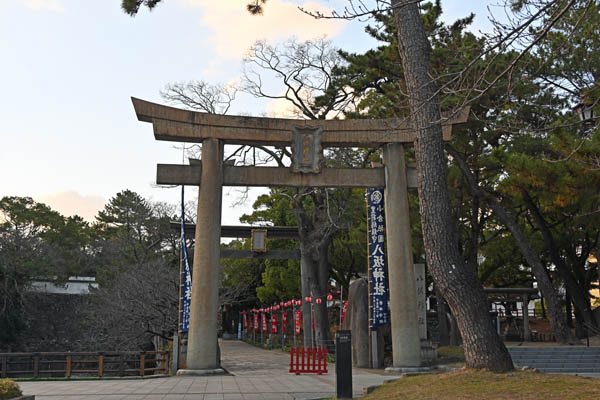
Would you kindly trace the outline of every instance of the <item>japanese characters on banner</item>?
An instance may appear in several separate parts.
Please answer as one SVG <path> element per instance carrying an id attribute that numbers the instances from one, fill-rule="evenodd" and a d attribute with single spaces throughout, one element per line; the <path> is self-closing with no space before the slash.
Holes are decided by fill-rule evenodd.
<path id="1" fill-rule="evenodd" d="M 367 190 L 368 215 L 367 222 L 368 226 L 369 274 L 370 320 L 369 327 L 387 326 L 390 321 L 388 305 L 388 286 L 385 256 L 384 240 L 385 236 L 384 199 L 383 188 L 372 188 Z"/>
<path id="2" fill-rule="evenodd" d="M 243 326 L 244 330 L 248 330 L 247 317 L 246 313 L 244 311 L 243 316 Z"/>
<path id="3" fill-rule="evenodd" d="M 346 314 L 348 305 L 348 301 L 344 301 L 343 305 L 342 316 L 342 326 L 343 326 L 345 319 Z"/>
<path id="4" fill-rule="evenodd" d="M 257 331 L 258 331 L 259 327 L 258 320 L 258 313 L 254 313 L 254 330 Z"/>
<path id="5" fill-rule="evenodd" d="M 271 316 L 271 331 L 273 334 L 277 333 L 277 323 L 276 314 L 273 313 Z"/>
<path id="6" fill-rule="evenodd" d="M 301 310 L 297 310 L 294 312 L 295 322 L 295 332 L 296 334 L 300 334 L 302 322 L 302 314 Z"/>
<path id="7" fill-rule="evenodd" d="M 188 259 L 185 236 L 185 220 L 184 197 L 184 186 L 182 186 L 181 197 L 181 245 L 182 267 L 181 287 L 180 290 L 181 294 L 180 303 L 180 332 L 188 332 L 190 315 L 192 283 L 191 276 L 191 272 Z"/>
<path id="8" fill-rule="evenodd" d="M 286 330 L 285 327 L 286 329 L 287 316 L 287 312 L 284 312 L 282 316 L 282 331 L 285 335 Z"/>
<path id="9" fill-rule="evenodd" d="M 266 314 L 264 313 L 261 314 L 262 320 L 262 332 L 266 332 L 268 331 L 267 327 L 267 323 Z"/>

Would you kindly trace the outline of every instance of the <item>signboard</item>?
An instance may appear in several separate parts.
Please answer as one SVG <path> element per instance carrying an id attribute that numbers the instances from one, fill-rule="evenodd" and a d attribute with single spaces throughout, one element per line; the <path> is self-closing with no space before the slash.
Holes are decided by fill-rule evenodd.
<path id="1" fill-rule="evenodd" d="M 351 330 L 338 330 L 335 335 L 336 363 L 335 362 L 336 380 L 336 398 L 343 399 L 349 399 L 353 398 L 352 381 L 352 349 Z"/>
<path id="2" fill-rule="evenodd" d="M 257 252 L 266 252 L 266 245 L 267 229 L 252 229 L 251 234 L 251 239 L 252 251 Z"/>
<path id="3" fill-rule="evenodd" d="M 282 332 L 285 333 L 286 329 L 285 330 L 287 319 L 287 311 L 284 311 L 282 315 Z"/>
<path id="4" fill-rule="evenodd" d="M 295 322 L 295 332 L 296 334 L 300 334 L 302 322 L 302 314 L 301 310 L 296 310 L 295 312 L 294 310 Z"/>
<path id="5" fill-rule="evenodd" d="M 258 313 L 255 313 L 254 316 L 254 329 L 256 332 L 259 328 L 258 319 Z"/>
<path id="6" fill-rule="evenodd" d="M 248 330 L 247 317 L 246 313 L 244 313 L 243 316 L 243 326 L 245 330 Z"/>
<path id="7" fill-rule="evenodd" d="M 425 264 L 414 264 L 415 275 L 416 289 L 417 309 L 418 319 L 419 335 L 421 340 L 427 340 L 426 298 L 426 289 Z"/>
<path id="8" fill-rule="evenodd" d="M 292 129 L 292 172 L 299 173 L 320 173 L 322 161 L 322 153 L 321 138 L 322 128 L 318 127 L 300 127 L 294 126 Z"/>
<path id="9" fill-rule="evenodd" d="M 181 247 L 182 267 L 181 286 L 180 291 L 181 295 L 180 302 L 180 332 L 188 332 L 189 328 L 192 284 L 191 273 L 187 253 L 187 249 L 185 235 L 185 219 L 184 196 L 184 186 L 182 186 L 181 199 Z"/>
<path id="10" fill-rule="evenodd" d="M 369 324 L 370 328 L 381 326 L 386 326 L 390 324 L 390 319 L 388 305 L 388 285 L 384 243 L 385 235 L 384 194 L 382 188 L 372 188 L 367 190 L 367 197 L 368 211 L 367 215 L 368 233 L 369 292 L 370 317 Z"/>
<path id="11" fill-rule="evenodd" d="M 267 327 L 267 323 L 266 314 L 264 313 L 261 314 L 262 320 L 262 332 L 266 332 L 268 331 Z"/>

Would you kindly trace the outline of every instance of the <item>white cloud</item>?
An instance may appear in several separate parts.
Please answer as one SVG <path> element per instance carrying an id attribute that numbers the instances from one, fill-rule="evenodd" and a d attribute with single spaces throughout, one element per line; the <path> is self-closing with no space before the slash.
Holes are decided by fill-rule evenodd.
<path id="1" fill-rule="evenodd" d="M 267 116 L 273 118 L 294 118 L 292 119 L 300 118 L 298 110 L 292 103 L 284 99 L 273 99 L 267 103 L 265 107 Z"/>
<path id="2" fill-rule="evenodd" d="M 92 222 L 99 211 L 102 210 L 107 202 L 103 197 L 91 195 L 82 195 L 75 191 L 63 191 L 44 195 L 36 196 L 35 200 L 46 204 L 56 211 L 66 216 L 78 215 L 82 217 L 86 220 Z"/>
<path id="3" fill-rule="evenodd" d="M 209 39 L 219 56 L 238 57 L 243 56 L 251 45 L 258 40 L 264 39 L 275 41 L 294 36 L 301 40 L 306 40 L 324 36 L 333 37 L 340 33 L 345 25 L 345 21 L 325 19 L 318 20 L 301 12 L 295 4 L 281 0 L 271 0 L 266 3 L 263 16 L 253 16 L 248 13 L 245 7 L 246 1 L 185 0 L 190 6 L 201 7 L 203 14 L 200 22 L 209 27 L 213 33 Z M 328 15 L 329 9 L 315 2 L 308 1 L 302 4 L 304 9 L 320 11 Z"/>
<path id="4" fill-rule="evenodd" d="M 60 0 L 18 0 L 18 2 L 22 4 L 28 8 L 38 11 L 39 10 L 47 10 L 63 12 L 65 9 L 63 5 Z"/>

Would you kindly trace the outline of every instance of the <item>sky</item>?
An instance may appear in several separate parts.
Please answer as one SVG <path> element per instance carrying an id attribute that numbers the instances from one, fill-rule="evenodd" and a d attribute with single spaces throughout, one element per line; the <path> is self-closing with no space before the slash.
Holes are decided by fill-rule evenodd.
<path id="1" fill-rule="evenodd" d="M 274 44 L 293 37 L 304 40 L 327 36 L 335 46 L 351 51 L 362 52 L 377 45 L 364 31 L 365 23 L 355 21 L 315 20 L 301 13 L 296 6 L 323 11 L 344 8 L 345 0 L 312 1 L 269 0 L 263 16 L 253 18 L 245 10 L 245 0 L 164 0 L 151 12 L 144 9 L 134 19 L 121 11 L 120 0 L 3 0 L 0 12 L 0 196 L 29 196 L 66 215 L 78 214 L 91 221 L 108 200 L 122 190 L 130 189 L 151 200 L 177 203 L 180 198 L 180 188 L 161 188 L 154 184 L 157 163 L 182 163 L 182 154 L 177 143 L 154 141 L 151 125 L 137 120 L 130 100 L 131 96 L 164 104 L 158 92 L 170 83 L 195 80 L 217 83 L 235 82 L 242 72 L 241 59 L 255 40 L 265 39 Z M 476 16 L 472 31 L 488 30 L 486 1 L 442 0 L 446 21 L 452 21 L 473 11 Z M 262 190 L 253 188 L 245 204 L 232 206 L 241 196 L 236 188 L 223 188 L 223 224 L 237 224 L 239 216 L 250 211 L 252 202 Z M 267 101 L 240 94 L 228 114 L 260 115 L 278 109 Z M 193 191 L 187 189 L 187 197 L 196 196 Z"/>

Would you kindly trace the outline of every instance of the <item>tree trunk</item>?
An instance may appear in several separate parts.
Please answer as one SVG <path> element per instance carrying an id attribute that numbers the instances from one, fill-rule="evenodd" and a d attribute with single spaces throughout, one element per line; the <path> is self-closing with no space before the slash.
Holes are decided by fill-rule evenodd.
<path id="1" fill-rule="evenodd" d="M 498 218 L 502 221 L 512 234 L 535 277 L 543 297 L 546 299 L 552 328 L 557 340 L 562 343 L 574 343 L 578 342 L 570 330 L 563 315 L 560 301 L 545 268 L 538 256 L 532 248 L 513 217 L 509 215 L 495 197 L 477 185 L 468 166 L 460 154 L 450 146 L 446 146 L 449 152 L 455 160 L 474 195 L 480 197 L 485 200 Z"/>
<path id="2" fill-rule="evenodd" d="M 553 236 L 546 222 L 539 209 L 527 191 L 523 191 L 523 197 L 524 201 L 532 215 L 548 249 L 552 260 L 555 266 L 559 275 L 563 280 L 567 289 L 570 293 L 573 304 L 576 310 L 586 323 L 592 326 L 596 326 L 596 321 L 591 309 L 589 291 L 583 286 L 583 282 L 578 282 L 571 272 L 564 260 L 559 253 Z"/>
<path id="3" fill-rule="evenodd" d="M 447 183 L 447 167 L 443 147 L 440 109 L 436 94 L 437 89 L 432 79 L 429 55 L 430 47 L 416 3 L 410 0 L 393 0 L 392 5 L 398 32 L 398 46 L 404 72 L 412 118 L 417 132 L 415 151 L 418 175 L 418 190 L 425 251 L 430 272 L 436 285 L 442 293 L 456 318 L 463 340 L 467 367 L 503 371 L 514 369 L 512 360 L 506 348 L 494 329 L 488 312 L 489 308 L 487 298 L 473 270 L 469 268 L 459 254 L 457 238 L 452 229 Z"/>
<path id="4" fill-rule="evenodd" d="M 306 301 L 305 300 L 307 296 L 311 296 L 311 289 L 315 280 L 314 267 L 312 260 L 311 247 L 303 244 L 301 239 L 300 247 L 301 253 L 301 280 L 302 302 L 302 315 L 303 339 L 304 347 L 313 347 L 312 326 L 312 313 L 311 304 Z"/>
<path id="5" fill-rule="evenodd" d="M 304 347 L 325 346 L 329 337 L 329 323 L 326 304 L 326 292 L 329 274 L 328 263 L 328 248 L 331 238 L 330 234 L 319 235 L 315 226 L 300 203 L 296 203 L 294 208 L 298 222 L 300 241 L 301 263 L 301 286 L 303 303 L 302 310 L 303 318 Z M 305 301 L 306 297 L 313 297 L 312 304 Z M 317 298 L 321 298 L 321 304 L 316 303 Z M 315 328 L 313 333 L 313 312 L 314 314 L 314 324 Z"/>
<path id="6" fill-rule="evenodd" d="M 327 309 L 327 289 L 329 274 L 328 255 L 328 251 L 330 240 L 325 240 L 319 245 L 318 258 L 318 269 L 317 273 L 318 277 L 318 287 L 314 289 L 315 297 L 321 299 L 321 304 L 314 304 L 315 316 L 315 326 L 316 344 L 320 347 L 324 347 L 330 342 L 329 321 Z"/>

